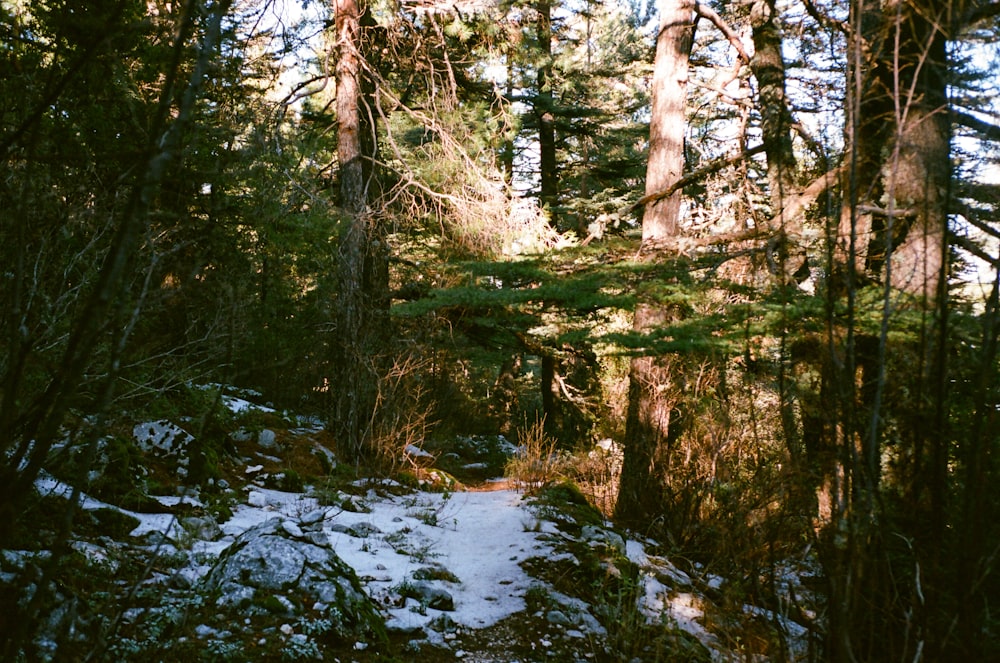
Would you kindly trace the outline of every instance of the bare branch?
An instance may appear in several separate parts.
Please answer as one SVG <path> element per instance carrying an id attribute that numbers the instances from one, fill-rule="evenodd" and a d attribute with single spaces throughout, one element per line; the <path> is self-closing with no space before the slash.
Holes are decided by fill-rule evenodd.
<path id="1" fill-rule="evenodd" d="M 785 205 L 775 216 L 773 221 L 795 220 L 799 219 L 806 208 L 813 203 L 828 189 L 836 184 L 842 174 L 847 170 L 849 162 L 845 160 L 841 165 L 817 177 L 799 192 L 788 197 Z"/>
<path id="2" fill-rule="evenodd" d="M 749 64 L 750 58 L 745 49 L 742 41 L 739 36 L 718 13 L 702 2 L 695 2 L 695 8 L 697 13 L 708 20 L 720 30 L 737 52 L 741 60 Z"/>
<path id="3" fill-rule="evenodd" d="M 627 210 L 625 214 L 630 214 L 650 204 L 671 196 L 675 192 L 708 176 L 728 166 L 733 165 L 764 151 L 764 145 L 758 145 L 726 158 L 717 160 L 680 178 L 676 182 L 665 189 L 642 197 Z"/>
<path id="4" fill-rule="evenodd" d="M 995 268 L 1000 268 L 1000 258 L 992 256 L 968 238 L 958 235 L 952 234 L 949 239 L 954 244 L 967 251 Z"/>
<path id="5" fill-rule="evenodd" d="M 848 34 L 848 27 L 845 22 L 834 19 L 826 14 L 822 13 L 816 6 L 813 0 L 802 0 L 807 13 L 822 26 L 844 34 Z"/>

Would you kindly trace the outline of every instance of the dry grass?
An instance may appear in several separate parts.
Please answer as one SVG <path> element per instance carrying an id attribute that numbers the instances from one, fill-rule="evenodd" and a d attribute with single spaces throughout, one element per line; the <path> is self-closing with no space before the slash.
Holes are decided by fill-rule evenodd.
<path id="1" fill-rule="evenodd" d="M 570 461 L 566 454 L 559 451 L 556 446 L 556 441 L 547 435 L 544 428 L 544 419 L 536 419 L 532 424 L 526 423 L 517 430 L 518 452 L 508 460 L 505 469 L 505 475 L 517 490 L 530 491 L 541 487 L 555 479 L 566 475 L 570 465 Z"/>
<path id="2" fill-rule="evenodd" d="M 429 390 L 424 384 L 421 376 L 427 373 L 429 360 L 409 355 L 404 355 L 394 359 L 392 366 L 380 377 L 376 404 L 372 413 L 368 446 L 372 453 L 372 464 L 374 469 L 388 476 L 394 475 L 405 466 L 415 470 L 420 463 L 418 458 L 408 452 L 409 448 L 421 448 L 433 424 L 429 416 Z"/>

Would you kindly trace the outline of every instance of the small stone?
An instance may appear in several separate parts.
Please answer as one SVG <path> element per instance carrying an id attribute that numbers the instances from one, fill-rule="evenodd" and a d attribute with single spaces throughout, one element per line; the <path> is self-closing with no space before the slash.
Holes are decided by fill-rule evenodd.
<path id="1" fill-rule="evenodd" d="M 258 445 L 264 449 L 273 450 L 278 448 L 278 445 L 274 431 L 267 429 L 263 429 L 258 435 Z"/>
<path id="2" fill-rule="evenodd" d="M 294 629 L 289 623 L 285 623 L 280 626 L 280 632 L 286 635 L 290 635 L 294 633 Z"/>
<path id="3" fill-rule="evenodd" d="M 552 610 L 547 613 L 546 618 L 549 623 L 556 625 L 570 625 L 573 623 L 566 614 L 558 610 Z"/>
<path id="4" fill-rule="evenodd" d="M 236 442 L 249 442 L 252 438 L 252 434 L 248 431 L 244 429 L 239 429 L 231 434 L 231 439 Z"/>
<path id="5" fill-rule="evenodd" d="M 303 538 L 303 532 L 297 524 L 289 520 L 283 520 L 281 523 L 281 529 L 294 538 Z"/>
<path id="6" fill-rule="evenodd" d="M 455 611 L 454 600 L 451 594 L 445 590 L 431 585 L 426 582 L 417 582 L 406 585 L 403 592 L 404 597 L 416 599 L 424 603 L 430 608 L 443 611 Z"/>
<path id="7" fill-rule="evenodd" d="M 315 509 L 308 512 L 300 518 L 300 522 L 304 525 L 313 525 L 325 519 L 326 515 L 326 509 Z"/>
<path id="8" fill-rule="evenodd" d="M 324 547 L 329 545 L 329 540 L 326 535 L 318 531 L 306 533 L 305 539 L 319 547 Z"/>
<path id="9" fill-rule="evenodd" d="M 367 538 L 374 534 L 380 534 L 381 530 L 373 524 L 366 522 L 359 522 L 350 527 L 347 531 L 349 535 L 359 538 Z"/>
<path id="10" fill-rule="evenodd" d="M 230 487 L 230 483 L 225 479 L 219 479 L 216 483 L 217 487 L 222 490 L 228 490 Z"/>
<path id="11" fill-rule="evenodd" d="M 581 639 L 585 637 L 584 633 L 576 629 L 571 629 L 567 631 L 566 630 L 565 635 L 570 638 Z"/>
<path id="12" fill-rule="evenodd" d="M 265 494 L 259 491 L 251 491 L 248 496 L 248 505 L 255 507 L 262 508 L 267 505 L 267 498 Z"/>

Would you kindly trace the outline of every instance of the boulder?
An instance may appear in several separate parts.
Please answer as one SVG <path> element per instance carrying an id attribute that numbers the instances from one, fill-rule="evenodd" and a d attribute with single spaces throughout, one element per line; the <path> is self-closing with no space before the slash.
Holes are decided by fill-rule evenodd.
<path id="1" fill-rule="evenodd" d="M 277 441 L 275 432 L 269 429 L 264 429 L 259 432 L 257 441 L 259 446 L 264 449 L 273 451 L 279 449 L 280 447 Z"/>
<path id="2" fill-rule="evenodd" d="M 432 609 L 443 611 L 454 611 L 455 609 L 453 597 L 449 592 L 441 588 L 431 585 L 430 583 L 421 581 L 406 583 L 401 587 L 400 594 L 406 598 L 412 598 L 419 601 L 423 604 Z"/>
<path id="3" fill-rule="evenodd" d="M 375 606 L 365 594 L 353 569 L 343 562 L 332 548 L 295 535 L 296 527 L 288 527 L 290 521 L 274 518 L 244 532 L 221 554 L 217 563 L 204 578 L 205 587 L 217 596 L 217 605 L 240 607 L 252 601 L 260 601 L 280 594 L 291 598 L 294 605 L 308 606 L 319 602 L 329 607 L 328 615 L 337 615 L 342 622 L 333 626 L 338 633 L 356 636 L 384 632 L 384 624 Z"/>
<path id="4" fill-rule="evenodd" d="M 160 458 L 169 459 L 175 463 L 177 475 L 182 479 L 187 478 L 190 462 L 190 448 L 195 439 L 191 434 L 166 419 L 157 421 L 137 424 L 133 429 L 133 436 L 139 448 L 144 452 Z"/>

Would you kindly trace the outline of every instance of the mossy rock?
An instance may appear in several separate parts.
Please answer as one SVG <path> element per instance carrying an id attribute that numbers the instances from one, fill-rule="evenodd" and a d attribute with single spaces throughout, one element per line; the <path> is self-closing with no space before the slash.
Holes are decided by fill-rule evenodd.
<path id="1" fill-rule="evenodd" d="M 561 479 L 545 485 L 535 498 L 536 503 L 546 512 L 546 516 L 555 522 L 560 528 L 575 535 L 585 525 L 603 526 L 605 520 L 603 514 L 594 506 L 590 502 L 574 481 L 567 479 Z"/>

